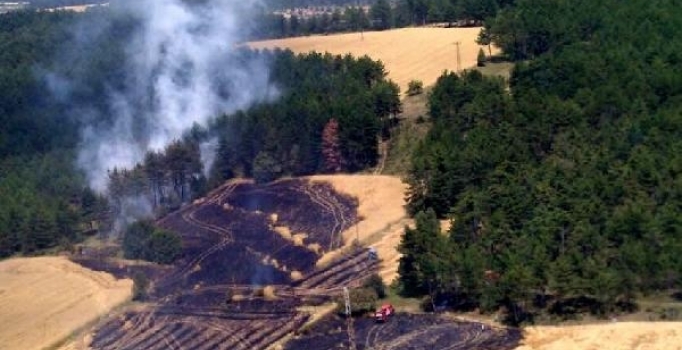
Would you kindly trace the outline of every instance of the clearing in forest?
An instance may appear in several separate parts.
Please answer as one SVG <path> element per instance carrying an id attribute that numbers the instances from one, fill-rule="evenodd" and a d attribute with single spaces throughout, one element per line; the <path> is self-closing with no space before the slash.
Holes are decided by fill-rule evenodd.
<path id="1" fill-rule="evenodd" d="M 474 42 L 480 31 L 478 27 L 466 28 L 417 27 L 419 28 L 406 28 L 375 32 L 353 33 L 300 37 L 252 42 L 247 45 L 253 48 L 287 48 L 297 53 L 307 53 L 313 51 L 344 55 L 349 53 L 356 57 L 367 55 L 375 60 L 381 60 L 384 64 L 390 79 L 396 82 L 404 93 L 410 80 L 419 79 L 427 86 L 433 85 L 444 70 L 458 71 L 457 46 L 459 41 L 459 68 L 464 69 L 476 66 L 478 52 L 481 47 L 488 55 L 488 48 L 480 46 Z M 496 54 L 498 50 L 493 48 L 492 53 Z"/>
<path id="2" fill-rule="evenodd" d="M 132 280 L 118 280 L 106 273 L 92 271 L 61 257 L 39 257 L 37 258 L 19 258 L 0 261 L 0 349 L 21 349 L 26 350 L 47 348 L 54 345 L 130 298 L 132 290 Z"/>

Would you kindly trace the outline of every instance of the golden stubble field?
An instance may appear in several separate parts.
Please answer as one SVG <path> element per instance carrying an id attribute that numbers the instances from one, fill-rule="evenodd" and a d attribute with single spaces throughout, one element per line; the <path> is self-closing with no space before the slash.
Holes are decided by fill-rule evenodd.
<path id="1" fill-rule="evenodd" d="M 425 86 L 433 85 L 444 70 L 456 71 L 458 67 L 457 60 L 457 42 L 459 42 L 460 69 L 475 67 L 480 46 L 474 42 L 481 28 L 457 28 L 419 27 L 397 29 L 377 32 L 351 33 L 290 38 L 252 42 L 247 44 L 253 48 L 287 48 L 297 53 L 307 53 L 311 51 L 324 52 L 343 55 L 349 53 L 356 57 L 367 55 L 373 59 L 380 60 L 384 63 L 390 79 L 396 82 L 404 93 L 410 80 L 415 79 L 421 80 Z M 497 49 L 493 48 L 493 54 L 497 53 Z M 484 51 L 488 53 L 487 47 L 483 47 Z"/>
<path id="2" fill-rule="evenodd" d="M 382 262 L 379 274 L 388 285 L 397 277 L 398 266 L 400 255 L 397 250 L 405 225 L 412 225 L 413 221 L 408 216 L 405 209 L 405 196 L 407 185 L 403 183 L 399 177 L 383 175 L 317 175 L 309 178 L 310 180 L 330 183 L 336 191 L 349 195 L 358 199 L 358 214 L 362 219 L 359 223 L 351 227 L 342 234 L 348 247 L 357 237 L 365 245 L 375 248 Z M 331 252 L 321 258 L 318 264 L 322 264 L 334 258 L 338 252 Z"/>
<path id="3" fill-rule="evenodd" d="M 567 326 L 546 326 L 530 327 L 524 330 L 524 336 L 523 345 L 516 350 L 682 350 L 682 322 L 616 322 L 603 324 Z"/>
<path id="4" fill-rule="evenodd" d="M 0 261 L 0 350 L 26 350 L 50 348 L 102 316 L 114 307 L 123 303 L 130 299 L 132 290 L 132 280 L 117 280 L 109 274 L 88 270 L 62 257 L 39 257 L 35 258 L 18 258 Z"/>

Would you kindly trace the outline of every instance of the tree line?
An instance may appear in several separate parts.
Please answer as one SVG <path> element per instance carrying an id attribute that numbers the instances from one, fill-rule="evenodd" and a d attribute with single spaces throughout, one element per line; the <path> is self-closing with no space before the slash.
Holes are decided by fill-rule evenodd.
<path id="1" fill-rule="evenodd" d="M 514 0 L 401 0 L 397 1 L 381 0 L 372 1 L 369 6 L 360 6 L 354 3 L 348 3 L 334 8 L 330 11 L 310 16 L 300 16 L 295 13 L 288 15 L 273 12 L 269 9 L 264 9 L 258 18 L 258 28 L 254 28 L 254 37 L 259 38 L 278 38 L 316 34 L 323 34 L 343 32 L 354 32 L 364 30 L 380 30 L 435 23 L 445 23 L 449 25 L 470 26 L 481 26 L 485 20 L 494 17 L 500 9 L 504 9 L 513 5 Z"/>
<path id="2" fill-rule="evenodd" d="M 682 22 L 682 9 L 673 1 L 592 2 L 579 0 L 518 0 L 515 7 L 504 10 L 487 26 L 492 40 L 509 58 L 518 60 L 507 86 L 501 79 L 483 77 L 479 72 L 447 73 L 439 79 L 428 100 L 433 127 L 415 152 L 407 181 L 409 185 L 408 209 L 416 218 L 416 228 L 406 228 L 401 244 L 400 285 L 404 294 L 431 296 L 427 300 L 463 309 L 477 308 L 488 313 L 502 309 L 511 323 L 531 322 L 538 317 L 569 317 L 585 311 L 601 315 L 636 308 L 636 298 L 642 294 L 679 290 L 682 280 L 682 223 L 679 214 L 682 202 L 682 144 L 680 104 L 682 74 L 679 69 L 681 39 L 671 34 Z M 440 232 L 440 218 L 448 218 L 452 226 L 445 235 Z"/>

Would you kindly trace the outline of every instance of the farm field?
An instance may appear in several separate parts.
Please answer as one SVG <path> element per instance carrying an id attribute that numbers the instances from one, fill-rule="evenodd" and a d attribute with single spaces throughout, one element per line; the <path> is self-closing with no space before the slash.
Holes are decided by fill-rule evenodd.
<path id="1" fill-rule="evenodd" d="M 529 327 L 524 332 L 524 339 L 521 346 L 515 350 L 571 350 L 575 349 L 592 350 L 652 350 L 656 349 L 677 350 L 682 349 L 682 323 L 676 322 L 618 322 L 605 324 L 551 327 L 547 326 Z"/>
<path id="2" fill-rule="evenodd" d="M 132 290 L 132 280 L 117 280 L 110 275 L 102 272 L 95 272 L 82 267 L 61 257 L 40 257 L 36 258 L 18 258 L 0 261 L 0 350 L 19 349 L 26 350 L 47 348 L 61 341 L 79 329 L 96 320 L 118 305 L 130 299 Z"/>
<path id="3" fill-rule="evenodd" d="M 169 268 L 143 271 L 150 277 L 152 285 L 147 302 L 134 309 L 127 310 L 99 325 L 89 333 L 87 343 L 91 349 L 241 349 L 266 350 L 296 332 L 311 318 L 310 306 L 325 305 L 341 295 L 343 287 L 357 287 L 372 274 L 380 271 L 379 261 L 370 258 L 365 242 L 380 242 L 388 224 L 375 217 L 402 222 L 404 215 L 401 207 L 394 204 L 403 202 L 400 179 L 389 177 L 348 177 L 340 176 L 282 180 L 261 186 L 248 181 L 229 182 L 203 198 L 157 221 L 157 225 L 179 233 L 183 241 L 183 257 Z M 402 324 L 403 328 L 415 332 L 403 342 L 415 349 L 430 348 L 427 339 L 432 336 L 445 339 L 451 336 L 452 325 L 437 326 L 428 337 L 421 337 L 426 331 L 423 326 L 435 321 L 428 318 Z M 80 257 L 76 260 L 88 267 L 121 275 L 131 274 L 114 259 Z M 348 244 L 355 236 L 350 234 L 359 221 L 367 229 L 360 237 L 361 245 Z M 357 320 L 366 332 L 381 332 L 369 317 Z M 491 333 L 489 338 L 515 346 L 496 333 Z M 329 349 L 323 346 L 311 343 L 309 349 Z M 315 264 L 323 257 L 327 257 L 325 264 Z M 149 269 L 149 265 L 129 267 Z M 371 188 L 372 179 L 378 181 Z"/>
<path id="4" fill-rule="evenodd" d="M 358 199 L 358 216 L 362 219 L 342 233 L 346 244 L 351 244 L 357 237 L 362 244 L 375 248 L 381 260 L 382 260 L 379 273 L 386 284 L 390 284 L 397 276 L 398 264 L 400 255 L 396 249 L 400 241 L 405 225 L 413 225 L 413 220 L 409 218 L 405 210 L 405 194 L 408 186 L 397 176 L 377 175 L 318 175 L 308 178 L 314 182 L 322 182 L 329 183 L 336 191 Z M 320 264 L 336 255 L 332 253 L 322 257 Z"/>
<path id="5" fill-rule="evenodd" d="M 355 33 L 301 37 L 251 42 L 247 44 L 253 48 L 287 48 L 297 53 L 307 53 L 311 51 L 345 55 L 349 53 L 355 56 L 367 55 L 373 59 L 382 61 L 388 73 L 389 78 L 396 82 L 404 93 L 410 80 L 417 79 L 422 81 L 426 87 L 432 85 L 444 70 L 456 71 L 458 67 L 457 62 L 457 42 L 460 42 L 460 69 L 475 67 L 480 46 L 474 42 L 481 28 L 453 28 L 419 27 L 417 28 L 406 28 L 375 32 Z M 493 47 L 493 54 L 499 52 Z M 483 47 L 486 54 L 488 47 Z"/>
<path id="6" fill-rule="evenodd" d="M 496 328 L 474 322 L 462 322 L 436 315 L 428 314 L 404 314 L 398 313 L 383 324 L 379 324 L 370 318 L 362 318 L 355 320 L 354 324 L 356 348 L 360 350 L 381 349 L 388 350 L 411 349 L 467 350 L 478 349 L 511 350 L 517 345 L 522 333 L 516 329 Z M 307 334 L 294 339 L 286 345 L 285 350 L 310 349 L 314 350 L 339 349 L 347 349 L 349 344 L 345 320 L 336 316 L 331 316 L 313 327 Z"/>

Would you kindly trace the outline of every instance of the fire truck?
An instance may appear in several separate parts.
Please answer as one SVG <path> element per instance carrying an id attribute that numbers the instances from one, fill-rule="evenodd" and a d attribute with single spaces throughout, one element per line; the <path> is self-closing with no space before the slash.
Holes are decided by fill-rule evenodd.
<path id="1" fill-rule="evenodd" d="M 391 317 L 395 312 L 395 311 L 394 307 L 390 304 L 384 304 L 375 313 L 375 320 L 382 323 L 388 321 L 389 317 Z"/>

